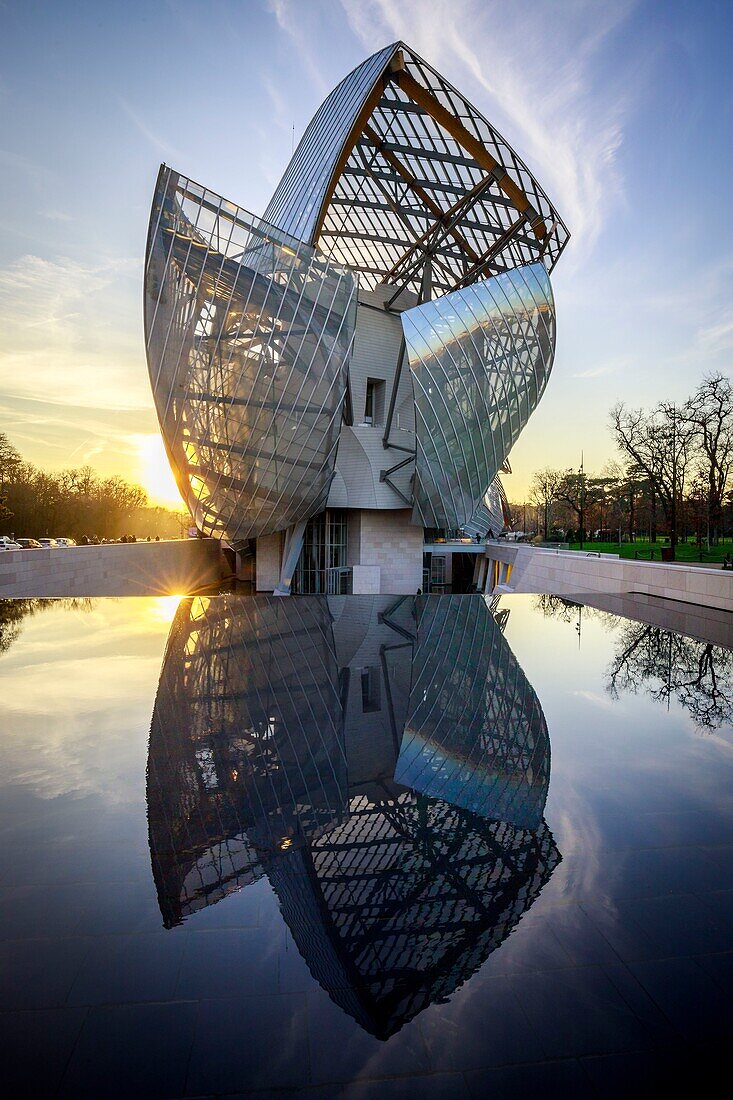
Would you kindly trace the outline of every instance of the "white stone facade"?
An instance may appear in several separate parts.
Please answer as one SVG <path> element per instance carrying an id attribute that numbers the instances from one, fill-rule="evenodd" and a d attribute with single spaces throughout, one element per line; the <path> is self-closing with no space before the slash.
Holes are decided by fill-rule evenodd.
<path id="1" fill-rule="evenodd" d="M 411 509 L 405 508 L 397 510 L 377 510 L 349 509 L 347 524 L 347 564 L 352 570 L 352 590 L 354 594 L 375 594 L 414 595 L 422 585 L 423 529 L 410 523 Z M 256 552 L 256 590 L 264 592 L 273 591 L 279 580 L 282 561 L 282 535 L 277 534 L 258 538 Z"/>
<path id="2" fill-rule="evenodd" d="M 359 564 L 380 567 L 380 592 L 398 595 L 415 594 L 422 585 L 423 529 L 410 523 L 411 509 L 392 510 L 364 510 L 359 513 Z"/>
<path id="3" fill-rule="evenodd" d="M 733 573 L 717 569 L 675 564 L 656 563 L 574 552 L 566 552 L 488 542 L 485 552 L 490 564 L 497 561 L 510 568 L 509 573 L 502 567 L 499 579 L 501 591 L 547 593 L 577 597 L 591 593 L 617 594 L 632 593 L 733 611 Z M 492 591 L 493 577 L 489 567 L 485 591 Z"/>
<path id="4" fill-rule="evenodd" d="M 257 538 L 256 555 L 256 591 L 272 592 L 278 584 L 280 576 L 283 536 L 280 532 Z"/>
<path id="5" fill-rule="evenodd" d="M 3 552 L 0 556 L 0 594 L 1 598 L 138 596 L 191 593 L 219 583 L 223 579 L 226 568 L 219 541 L 208 539 L 178 540 Z"/>

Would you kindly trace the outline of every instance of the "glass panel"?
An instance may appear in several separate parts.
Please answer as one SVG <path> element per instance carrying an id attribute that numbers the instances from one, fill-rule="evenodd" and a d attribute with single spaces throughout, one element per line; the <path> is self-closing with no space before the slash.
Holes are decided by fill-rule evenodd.
<path id="1" fill-rule="evenodd" d="M 401 316 L 412 375 L 416 408 L 416 436 L 415 521 L 427 527 L 462 528 L 469 523 L 543 393 L 551 369 L 555 345 L 555 317 L 553 296 L 547 272 L 540 263 L 503 274 L 407 310 Z"/>
<path id="2" fill-rule="evenodd" d="M 413 665 L 409 712 L 394 779 L 414 789 L 437 796 L 483 817 L 510 822 L 523 829 L 536 830 L 541 824 L 549 784 L 550 764 L 549 737 L 545 717 L 536 695 L 510 649 L 495 618 L 487 613 L 484 602 L 456 595 L 423 601 Z"/>
<path id="3" fill-rule="evenodd" d="M 266 874 L 283 917 L 313 976 L 342 1008 L 370 1032 L 387 1038 L 434 1001 L 444 1003 L 510 934 L 545 885 L 561 857 L 543 816 L 550 775 L 550 744 L 541 707 L 485 601 L 456 597 L 395 600 L 377 597 L 281 600 L 223 596 L 215 600 L 184 600 L 172 626 L 151 729 L 148 781 L 151 856 L 162 911 L 169 926 Z M 208 774 L 219 777 L 216 790 L 198 778 L 204 757 Z"/>
<path id="4" fill-rule="evenodd" d="M 328 261 L 320 253 L 164 167 L 160 174 L 151 217 L 145 284 L 145 324 L 149 371 L 161 428 L 177 481 L 200 531 L 236 542 L 283 529 L 322 510 L 332 481 L 356 310 L 356 281 L 349 271 Z"/>
<path id="5" fill-rule="evenodd" d="M 265 219 L 280 226 L 286 231 L 303 240 L 309 240 L 315 226 L 331 176 L 345 140 L 376 81 L 380 77 L 395 49 L 395 45 L 390 45 L 368 58 L 357 67 L 330 93 L 313 118 L 298 146 L 282 179 L 265 212 Z"/>
<path id="6" fill-rule="evenodd" d="M 325 601 L 246 598 L 183 599 L 172 625 L 151 726 L 147 790 L 151 856 L 164 923 L 168 928 L 263 876 L 262 847 L 284 852 L 295 834 L 301 837 L 342 819 L 347 801 L 347 782 L 336 665 L 329 612 Z"/>

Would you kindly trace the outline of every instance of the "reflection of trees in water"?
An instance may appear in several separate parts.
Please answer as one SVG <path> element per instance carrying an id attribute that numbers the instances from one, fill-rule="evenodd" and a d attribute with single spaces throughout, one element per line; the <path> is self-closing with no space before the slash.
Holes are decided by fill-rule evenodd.
<path id="1" fill-rule="evenodd" d="M 550 617 L 569 624 L 576 622 L 580 605 L 561 596 L 546 594 L 539 594 L 534 601 L 535 608 L 540 611 L 546 617 Z"/>
<path id="2" fill-rule="evenodd" d="M 668 704 L 673 698 L 685 708 L 700 728 L 712 730 L 733 723 L 733 650 L 678 634 L 650 624 L 623 619 L 609 612 L 581 605 L 559 596 L 540 595 L 534 605 L 546 616 L 577 626 L 579 615 L 599 621 L 614 635 L 615 653 L 608 670 L 607 690 L 614 700 L 622 693 L 637 694 L 641 689 L 657 701 Z"/>
<path id="3" fill-rule="evenodd" d="M 93 601 L 88 598 L 55 599 L 49 598 L 28 598 L 26 599 L 0 599 L 0 654 L 7 652 L 20 635 L 22 622 L 26 617 L 30 617 L 52 606 L 59 606 L 69 609 L 88 611 L 93 608 Z"/>
<path id="4" fill-rule="evenodd" d="M 707 729 L 714 729 L 733 722 L 733 651 L 642 623 L 620 621 L 615 657 L 609 668 L 608 691 L 614 699 L 621 692 L 637 693 L 641 688 L 653 698 L 667 704 L 673 698 L 688 711 L 698 726 Z"/>

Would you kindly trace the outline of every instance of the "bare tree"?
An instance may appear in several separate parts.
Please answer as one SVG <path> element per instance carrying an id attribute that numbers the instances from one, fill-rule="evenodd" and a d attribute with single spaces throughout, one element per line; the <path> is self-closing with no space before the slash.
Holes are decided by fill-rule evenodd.
<path id="1" fill-rule="evenodd" d="M 177 536 L 181 533 L 180 515 L 166 509 L 151 507 L 144 489 L 119 477 L 100 478 L 90 466 L 60 471 L 44 471 L 25 461 L 4 435 L 0 432 L 0 534 L 11 534 L 11 523 L 15 533 L 31 536 L 64 534 L 78 538 L 92 536 L 117 538 L 122 534 Z"/>
<path id="2" fill-rule="evenodd" d="M 674 404 L 661 402 L 650 411 L 639 409 L 629 409 L 621 402 L 611 410 L 612 429 L 618 449 L 628 457 L 636 473 L 644 475 L 648 480 L 652 492 L 660 502 L 669 527 L 670 541 L 673 553 L 677 543 L 678 506 L 683 497 L 686 477 L 693 453 L 695 432 L 691 423 Z"/>
<path id="3" fill-rule="evenodd" d="M 0 432 L 0 520 L 9 519 L 14 514 L 8 506 L 8 485 L 12 480 L 21 464 L 22 460 L 20 454 L 7 438 L 6 434 Z"/>
<path id="4" fill-rule="evenodd" d="M 707 503 L 709 530 L 713 542 L 717 543 L 722 527 L 723 504 L 733 464 L 733 386 L 729 378 L 719 372 L 705 377 L 692 397 L 686 402 L 682 414 L 692 430 L 694 439 L 699 449 L 700 470 L 707 483 Z"/>
<path id="5" fill-rule="evenodd" d="M 602 624 L 613 640 L 613 657 L 606 671 L 608 693 L 614 700 L 622 695 L 644 693 L 667 706 L 673 699 L 688 712 L 700 730 L 711 730 L 730 725 L 733 720 L 733 650 L 689 637 L 646 623 L 623 619 L 610 612 L 578 604 L 565 597 L 544 594 L 535 597 L 534 606 L 546 616 L 569 625 L 577 623 L 579 613 Z"/>
<path id="6" fill-rule="evenodd" d="M 567 505 L 572 514 L 574 525 L 578 528 L 581 542 L 583 541 L 585 534 L 583 529 L 584 523 L 584 509 L 586 501 L 587 487 L 585 474 L 569 469 L 559 476 L 556 488 L 556 499 Z"/>
<path id="7" fill-rule="evenodd" d="M 558 490 L 562 477 L 562 473 L 549 467 L 536 472 L 533 476 L 530 488 L 530 499 L 534 504 L 543 509 L 543 521 L 544 539 L 548 540 L 551 508 L 557 497 Z"/>
<path id="8" fill-rule="evenodd" d="M 0 489 L 4 488 L 14 475 L 15 472 L 22 462 L 21 455 L 8 439 L 5 433 L 0 432 Z"/>

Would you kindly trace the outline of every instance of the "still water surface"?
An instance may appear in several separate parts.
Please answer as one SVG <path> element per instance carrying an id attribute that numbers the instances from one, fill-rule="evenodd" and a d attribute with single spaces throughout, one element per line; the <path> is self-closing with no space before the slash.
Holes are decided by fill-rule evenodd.
<path id="1" fill-rule="evenodd" d="M 536 1087 L 546 1096 L 612 1096 L 632 1084 L 662 1090 L 665 1081 L 701 1083 L 728 1043 L 733 985 L 733 650 L 549 597 L 360 597 L 272 599 L 225 595 L 211 598 L 3 602 L 0 606 L 0 920 L 5 1072 L 11 1095 L 209 1096 L 286 1089 L 312 1096 L 514 1096 Z"/>

